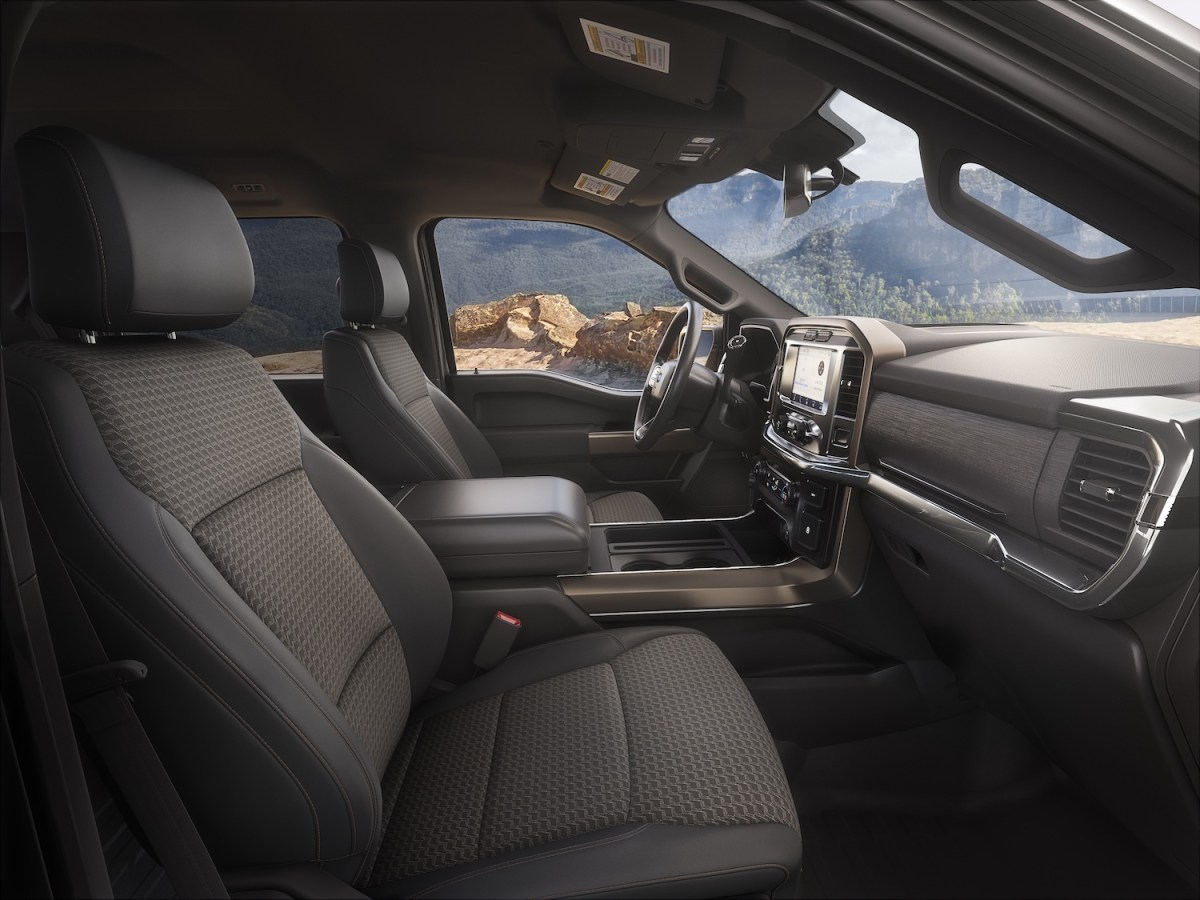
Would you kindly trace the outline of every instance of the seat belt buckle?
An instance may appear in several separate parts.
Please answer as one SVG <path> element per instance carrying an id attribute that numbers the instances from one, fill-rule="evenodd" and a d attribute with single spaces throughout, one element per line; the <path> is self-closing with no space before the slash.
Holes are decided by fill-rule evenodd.
<path id="1" fill-rule="evenodd" d="M 109 662 L 69 674 L 63 678 L 64 689 L 69 701 L 75 703 L 104 692 L 146 679 L 147 666 L 139 661 L 126 659 Z"/>
<path id="2" fill-rule="evenodd" d="M 510 651 L 522 626 L 519 618 L 498 610 L 489 625 L 474 657 L 474 665 L 479 668 L 489 670 L 503 660 Z"/>

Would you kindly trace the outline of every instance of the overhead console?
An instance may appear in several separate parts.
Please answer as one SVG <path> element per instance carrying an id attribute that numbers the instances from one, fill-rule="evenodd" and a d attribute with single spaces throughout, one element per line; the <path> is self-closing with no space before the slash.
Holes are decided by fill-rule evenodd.
<path id="1" fill-rule="evenodd" d="M 566 40 L 581 66 L 577 78 L 565 79 L 555 86 L 564 126 L 564 148 L 549 183 L 558 190 L 605 205 L 656 205 L 698 183 L 719 181 L 746 167 L 775 169 L 775 145 L 786 146 L 790 158 L 803 158 L 814 168 L 831 161 L 854 145 L 833 123 L 815 114 L 833 88 L 785 59 L 727 37 L 724 33 L 676 16 L 669 4 L 635 6 L 602 2 L 566 2 L 553 5 Z"/>

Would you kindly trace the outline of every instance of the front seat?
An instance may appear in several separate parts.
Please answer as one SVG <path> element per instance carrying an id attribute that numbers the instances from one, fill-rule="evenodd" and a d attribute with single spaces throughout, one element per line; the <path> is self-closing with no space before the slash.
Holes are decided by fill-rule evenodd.
<path id="1" fill-rule="evenodd" d="M 386 498 L 303 427 L 260 366 L 239 348 L 195 337 L 164 334 L 227 324 L 245 310 L 254 289 L 251 262 L 237 222 L 221 194 L 207 182 L 66 128 L 41 128 L 17 143 L 35 309 L 48 322 L 89 339 L 16 343 L 5 359 L 18 462 L 111 658 L 144 661 L 150 677 L 131 689 L 143 721 L 220 868 L 287 867 L 291 879 L 318 866 L 376 897 L 787 895 L 796 890 L 801 851 L 795 808 L 774 744 L 746 688 L 715 645 L 689 629 L 642 627 L 589 632 L 514 654 L 489 673 L 432 699 L 428 695 L 446 643 L 453 603 L 437 559 Z"/>
<path id="2" fill-rule="evenodd" d="M 500 477 L 503 473 L 500 460 L 482 433 L 450 399 L 428 380 L 404 337 L 389 328 L 376 326 L 405 317 L 409 304 L 408 282 L 396 255 L 360 239 L 346 239 L 338 245 L 341 317 L 349 325 L 326 334 L 323 346 L 323 375 L 327 405 L 333 422 L 360 471 L 376 485 L 393 487 L 429 480 Z M 589 517 L 597 523 L 662 521 L 661 513 L 646 495 L 628 490 L 587 493 Z"/>

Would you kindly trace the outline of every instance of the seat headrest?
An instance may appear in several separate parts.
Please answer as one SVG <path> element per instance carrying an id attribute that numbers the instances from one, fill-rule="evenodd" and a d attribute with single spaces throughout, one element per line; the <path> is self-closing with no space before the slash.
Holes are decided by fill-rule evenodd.
<path id="1" fill-rule="evenodd" d="M 254 274 L 246 242 L 230 206 L 216 187 L 200 178 L 68 128 L 44 126 L 21 137 L 16 146 L 30 265 L 30 288 L 33 305 L 41 319 L 58 326 L 94 331 L 161 332 L 223 326 L 235 320 L 248 306 L 254 292 Z"/>
<path id="2" fill-rule="evenodd" d="M 406 276 L 397 257 L 388 251 L 361 239 L 345 239 L 338 244 L 338 257 L 340 270 L 339 291 L 342 319 L 350 323 L 362 325 L 378 323 L 382 320 L 403 318 L 409 309 L 409 290 Z"/>

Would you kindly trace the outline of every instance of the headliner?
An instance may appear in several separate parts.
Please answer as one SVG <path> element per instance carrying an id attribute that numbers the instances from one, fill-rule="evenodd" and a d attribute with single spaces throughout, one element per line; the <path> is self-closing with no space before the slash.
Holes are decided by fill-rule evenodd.
<path id="1" fill-rule="evenodd" d="M 724 93 L 709 111 L 621 86 L 579 61 L 566 38 L 566 18 L 593 10 L 534 2 L 278 3 L 60 3 L 45 7 L 34 22 L 14 73 L 6 154 L 16 136 L 40 124 L 67 124 L 192 170 L 216 182 L 244 216 L 259 205 L 267 215 L 331 210 L 355 195 L 359 206 L 379 198 L 457 205 L 470 199 L 501 207 L 590 202 L 546 188 L 555 165 L 581 122 L 611 122 L 629 108 L 633 122 L 669 128 L 714 118 L 732 124 L 743 140 L 704 171 L 673 168 L 630 203 L 652 206 L 700 181 L 716 181 L 752 162 L 778 133 L 811 114 L 833 89 L 827 83 L 760 51 L 729 40 L 720 65 Z M 267 191 L 248 200 L 231 189 L 236 182 L 263 182 Z"/>

